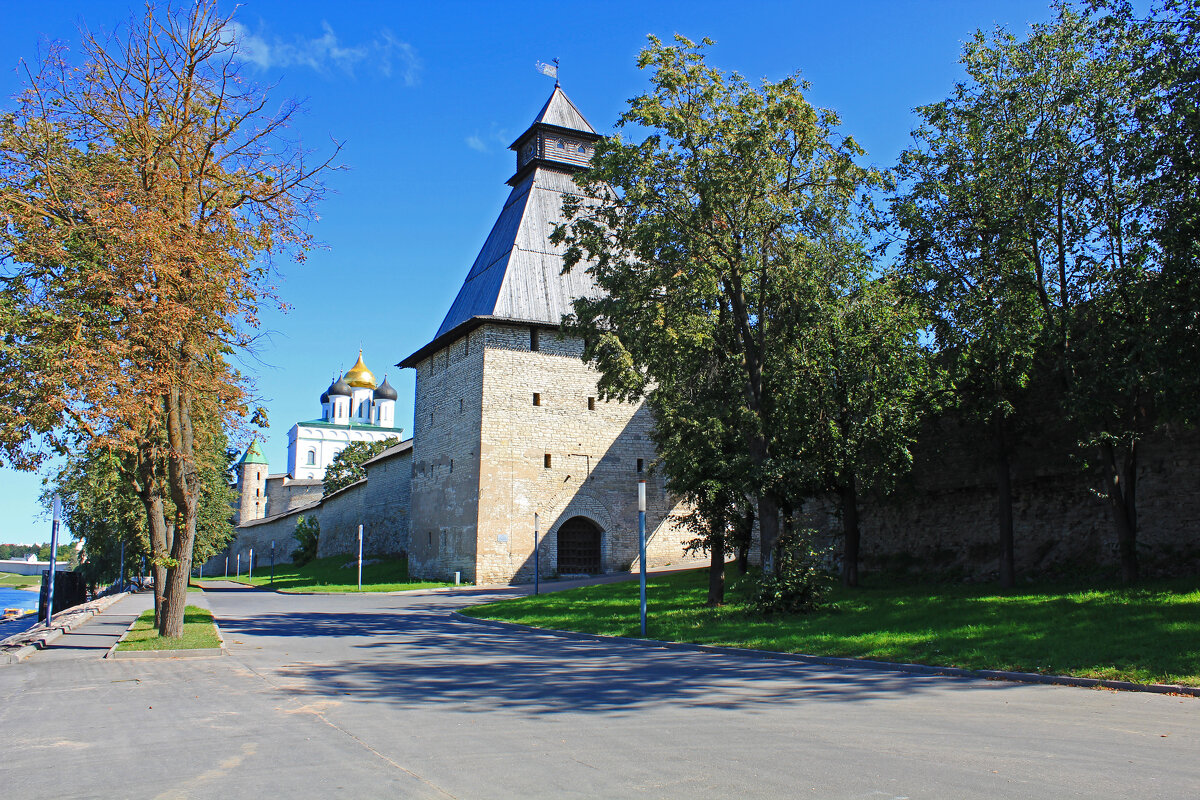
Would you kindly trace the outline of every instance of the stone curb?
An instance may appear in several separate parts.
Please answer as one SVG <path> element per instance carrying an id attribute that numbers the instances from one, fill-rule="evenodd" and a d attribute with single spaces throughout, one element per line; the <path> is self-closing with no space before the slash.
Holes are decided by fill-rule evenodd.
<path id="1" fill-rule="evenodd" d="M 469 617 L 459 612 L 451 612 L 451 616 L 460 620 L 506 629 L 542 633 L 576 640 L 608 643 L 619 642 L 643 647 L 696 652 L 705 652 L 749 658 L 783 660 L 801 663 L 863 670 L 884 671 L 1022 683 L 1104 689 L 1200 697 L 1200 687 L 1165 684 L 1144 684 L 1122 681 L 994 670 L 977 670 L 839 657 L 830 657 L 742 648 L 600 635 L 540 628 L 521 624 Z"/>
<path id="2" fill-rule="evenodd" d="M 285 591 L 281 589 L 274 589 L 269 586 L 260 586 L 234 581 L 228 581 L 249 589 L 272 593 L 283 596 L 378 596 L 401 595 L 430 592 L 446 592 L 455 590 L 487 588 L 466 584 L 455 586 L 444 586 L 393 591 L 331 592 L 309 591 Z M 201 589 L 207 591 L 202 585 Z"/>
<path id="3" fill-rule="evenodd" d="M 229 651 L 224 646 L 224 640 L 214 615 L 213 624 L 220 644 L 219 648 L 205 648 L 129 651 L 117 651 L 118 646 L 129 634 L 137 620 L 132 622 L 113 645 L 105 652 L 104 659 L 163 659 L 221 657 L 229 655 Z"/>
<path id="4" fill-rule="evenodd" d="M 13 637 L 14 641 L 0 647 L 0 665 L 17 663 L 61 637 L 64 633 L 69 632 L 89 621 L 115 603 L 129 595 L 129 591 L 100 598 L 60 612 L 53 617 L 50 626 L 41 623 Z"/>

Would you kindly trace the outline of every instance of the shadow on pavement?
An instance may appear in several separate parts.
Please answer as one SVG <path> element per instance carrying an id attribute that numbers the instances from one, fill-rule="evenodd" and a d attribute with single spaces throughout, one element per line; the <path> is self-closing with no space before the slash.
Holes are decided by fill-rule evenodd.
<path id="1" fill-rule="evenodd" d="M 783 700 L 854 701 L 893 699 L 949 687 L 957 679 L 865 669 L 844 669 L 753 657 L 649 648 L 618 642 L 579 641 L 548 634 L 503 630 L 446 617 L 460 603 L 436 603 L 395 612 L 312 612 L 257 614 L 251 618 L 221 618 L 225 636 L 314 637 L 363 640 L 335 642 L 333 648 L 349 647 L 362 658 L 317 664 L 297 663 L 277 668 L 289 694 L 388 703 L 411 708 L 450 703 L 466 711 L 488 712 L 503 709 L 534 716 L 564 712 L 622 712 L 665 703 L 697 707 L 736 709 L 765 708 Z M 1014 684 L 989 684 L 998 691 Z"/>

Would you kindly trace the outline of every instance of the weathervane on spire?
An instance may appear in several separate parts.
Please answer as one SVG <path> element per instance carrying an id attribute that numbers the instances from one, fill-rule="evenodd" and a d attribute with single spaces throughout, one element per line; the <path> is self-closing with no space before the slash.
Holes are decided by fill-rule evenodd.
<path id="1" fill-rule="evenodd" d="M 557 88 L 559 85 L 559 80 L 558 76 L 559 62 L 559 58 L 554 58 L 551 63 L 547 63 L 539 61 L 535 62 L 535 68 L 542 74 L 555 78 Z"/>

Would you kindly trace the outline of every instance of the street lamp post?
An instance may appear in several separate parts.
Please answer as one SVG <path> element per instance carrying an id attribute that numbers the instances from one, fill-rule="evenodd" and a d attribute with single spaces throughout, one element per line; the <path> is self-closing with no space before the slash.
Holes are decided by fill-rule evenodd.
<path id="1" fill-rule="evenodd" d="M 647 593 L 646 586 L 647 578 L 645 517 L 646 503 L 646 487 L 645 480 L 640 480 L 638 484 L 638 519 L 639 541 L 640 579 L 640 628 L 642 637 L 646 637 L 647 619 Z"/>
<path id="2" fill-rule="evenodd" d="M 535 574 L 535 596 L 540 593 L 539 537 L 539 514 L 535 512 L 534 517 L 534 543 L 533 554 Z"/>

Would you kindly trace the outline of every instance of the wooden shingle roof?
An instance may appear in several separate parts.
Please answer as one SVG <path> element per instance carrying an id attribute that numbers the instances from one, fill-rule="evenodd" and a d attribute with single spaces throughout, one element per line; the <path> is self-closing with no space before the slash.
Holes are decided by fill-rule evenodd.
<path id="1" fill-rule="evenodd" d="M 553 245 L 548 239 L 555 225 L 562 222 L 563 195 L 579 193 L 571 175 L 581 166 L 539 160 L 514 176 L 517 181 L 432 341 L 398 365 L 413 368 L 425 355 L 484 320 L 498 320 L 558 327 L 563 315 L 571 311 L 574 298 L 597 295 L 598 288 L 582 266 L 563 275 L 563 247 Z M 519 142 L 548 125 L 578 133 L 582 141 L 592 142 L 599 137 L 558 86 Z"/>

